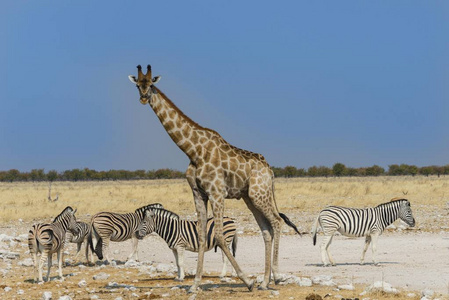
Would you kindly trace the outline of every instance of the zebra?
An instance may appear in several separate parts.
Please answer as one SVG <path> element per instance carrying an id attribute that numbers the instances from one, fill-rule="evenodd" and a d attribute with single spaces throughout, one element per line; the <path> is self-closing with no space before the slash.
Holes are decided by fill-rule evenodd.
<path id="1" fill-rule="evenodd" d="M 76 261 L 81 251 L 81 247 L 84 241 L 85 245 L 85 249 L 86 261 L 89 262 L 88 255 L 89 250 L 88 243 L 88 239 L 91 232 L 91 224 L 85 223 L 86 222 L 76 221 L 76 226 L 78 230 L 78 234 L 75 235 L 71 233 L 70 232 L 67 236 L 67 241 L 71 243 L 76 243 L 77 245 L 77 251 L 75 256 L 74 259 Z M 91 251 L 91 261 L 93 261 L 93 254 Z"/>
<path id="2" fill-rule="evenodd" d="M 163 208 L 162 204 L 158 203 L 154 203 L 137 209 L 132 213 L 121 214 L 110 212 L 101 212 L 94 215 L 91 220 L 91 225 L 92 229 L 89 238 L 89 244 L 92 252 L 96 253 L 97 257 L 101 260 L 103 259 L 103 254 L 105 254 L 107 263 L 111 261 L 109 257 L 108 249 L 110 241 L 119 242 L 125 241 L 132 238 L 133 244 L 133 250 L 126 260 L 130 260 L 134 255 L 137 262 L 138 258 L 137 249 L 138 244 L 138 240 L 134 234 L 138 227 L 144 217 L 144 210 L 151 207 Z"/>
<path id="3" fill-rule="evenodd" d="M 52 223 L 41 223 L 33 225 L 28 235 L 28 243 L 31 256 L 32 254 L 34 265 L 34 282 L 43 282 L 42 268 L 46 258 L 48 262 L 47 279 L 46 281 L 49 281 L 50 270 L 52 263 L 52 256 L 56 251 L 59 268 L 59 276 L 61 280 L 64 280 L 62 273 L 63 249 L 65 244 L 66 232 L 71 231 L 74 235 L 78 234 L 75 215 L 76 211 L 72 207 L 68 206 L 54 219 Z M 37 261 L 37 253 L 41 253 L 41 258 L 39 262 Z M 38 269 L 38 279 L 36 275 Z"/>
<path id="4" fill-rule="evenodd" d="M 185 250 L 195 252 L 199 251 L 198 227 L 198 222 L 194 221 L 182 220 L 176 213 L 163 209 L 155 208 L 151 208 L 146 210 L 144 219 L 136 232 L 136 237 L 141 238 L 153 232 L 157 233 L 160 237 L 164 239 L 168 246 L 173 251 L 178 269 L 178 275 L 174 280 L 182 282 L 185 276 L 184 267 L 184 254 Z M 224 216 L 223 221 L 223 233 L 228 248 L 231 244 L 233 255 L 235 256 L 237 245 L 237 240 L 236 225 L 233 219 Z M 215 247 L 216 252 L 218 246 L 215 239 L 214 222 L 212 217 L 207 222 L 206 252 Z M 226 277 L 226 257 L 222 250 L 222 259 L 223 263 L 220 278 Z"/>
<path id="5" fill-rule="evenodd" d="M 312 229 L 313 237 L 313 243 L 315 246 L 318 224 L 322 229 L 324 234 L 324 238 L 321 245 L 321 258 L 324 266 L 328 266 L 326 259 L 326 253 L 331 264 L 336 265 L 328 249 L 336 230 L 345 236 L 358 237 L 365 236 L 365 243 L 361 258 L 361 264 L 364 264 L 365 254 L 370 243 L 372 244 L 373 261 L 374 265 L 378 265 L 376 258 L 376 245 L 379 235 L 381 235 L 385 228 L 399 218 L 411 227 L 415 227 L 415 220 L 412 214 L 410 203 L 407 199 L 394 198 L 389 202 L 381 204 L 373 208 L 369 208 L 361 209 L 336 206 L 330 206 L 322 210 L 316 220 Z"/>

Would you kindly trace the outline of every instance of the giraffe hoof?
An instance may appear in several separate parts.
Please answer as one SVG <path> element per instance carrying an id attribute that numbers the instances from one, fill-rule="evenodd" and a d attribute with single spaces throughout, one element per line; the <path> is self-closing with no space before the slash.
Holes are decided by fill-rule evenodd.
<path id="1" fill-rule="evenodd" d="M 254 287 L 254 283 L 255 283 L 253 279 L 249 285 L 248 284 L 248 289 L 251 293 L 252 292 Z"/>

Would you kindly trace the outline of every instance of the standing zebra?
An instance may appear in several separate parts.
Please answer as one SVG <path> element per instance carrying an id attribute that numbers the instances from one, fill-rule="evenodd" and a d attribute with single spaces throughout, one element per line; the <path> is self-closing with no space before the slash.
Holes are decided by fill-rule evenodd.
<path id="1" fill-rule="evenodd" d="M 78 221 L 76 223 L 78 234 L 74 235 L 76 234 L 69 233 L 67 239 L 68 242 L 77 244 L 77 252 L 74 258 L 75 262 L 76 261 L 80 253 L 81 247 L 84 241 L 85 247 L 85 249 L 86 261 L 89 262 L 88 255 L 89 250 L 88 241 L 89 236 L 91 232 L 91 225 L 84 222 Z M 93 254 L 91 251 L 91 261 L 93 261 Z"/>
<path id="2" fill-rule="evenodd" d="M 137 238 L 142 238 L 146 235 L 155 232 L 166 241 L 167 245 L 173 251 L 178 269 L 178 277 L 174 280 L 181 281 L 185 278 L 184 265 L 184 254 L 185 250 L 195 252 L 199 252 L 198 227 L 198 221 L 181 220 L 178 215 L 170 211 L 163 209 L 153 208 L 146 210 L 145 217 L 138 229 L 136 233 Z M 233 257 L 235 255 L 237 244 L 236 224 L 233 219 L 225 217 L 223 219 L 223 230 L 224 238 L 228 248 L 232 242 Z M 214 221 L 211 217 L 207 222 L 206 251 L 208 251 L 215 247 L 215 252 L 218 246 L 215 238 Z M 220 277 L 226 277 L 226 257 L 222 250 L 222 257 L 223 265 Z"/>
<path id="3" fill-rule="evenodd" d="M 331 264 L 336 265 L 328 249 L 336 230 L 344 235 L 354 237 L 360 237 L 365 236 L 365 244 L 361 258 L 361 264 L 364 264 L 364 257 L 370 242 L 372 242 L 373 262 L 377 266 L 376 255 L 376 246 L 377 240 L 387 226 L 391 224 L 399 218 L 412 227 L 416 225 L 413 216 L 409 201 L 405 199 L 398 199 L 396 198 L 389 202 L 381 204 L 373 208 L 360 209 L 354 208 L 348 208 L 337 206 L 330 206 L 322 210 L 316 220 L 312 230 L 313 236 L 313 244 L 316 245 L 316 237 L 318 225 L 322 228 L 324 234 L 324 238 L 321 245 L 321 256 L 324 267 L 328 265 L 326 261 L 326 252 Z"/>
<path id="4" fill-rule="evenodd" d="M 130 260 L 134 255 L 136 260 L 138 260 L 137 248 L 138 244 L 138 240 L 135 235 L 135 232 L 144 217 L 145 209 L 153 207 L 163 208 L 162 204 L 154 203 L 137 209 L 132 213 L 121 214 L 109 212 L 101 212 L 94 215 L 91 220 L 92 231 L 89 240 L 91 251 L 95 252 L 100 260 L 103 259 L 103 254 L 105 254 L 107 262 L 110 262 L 108 251 L 109 243 L 110 241 L 119 242 L 125 241 L 132 238 L 133 244 L 133 250 L 127 259 Z"/>
<path id="5" fill-rule="evenodd" d="M 59 276 L 61 280 L 64 280 L 62 273 L 63 251 L 65 242 L 66 232 L 71 231 L 74 235 L 78 234 L 76 224 L 75 210 L 68 206 L 56 217 L 52 223 L 48 224 L 43 223 L 35 224 L 29 232 L 28 237 L 28 242 L 30 253 L 33 257 L 34 265 L 34 281 L 37 282 L 37 277 L 36 275 L 37 269 L 39 274 L 39 281 L 43 282 L 43 277 L 42 273 L 43 265 L 46 259 L 48 260 L 47 281 L 51 278 L 49 276 L 52 263 L 52 256 L 56 251 L 59 268 Z M 37 255 L 40 251 L 41 257 L 39 264 L 37 260 Z"/>

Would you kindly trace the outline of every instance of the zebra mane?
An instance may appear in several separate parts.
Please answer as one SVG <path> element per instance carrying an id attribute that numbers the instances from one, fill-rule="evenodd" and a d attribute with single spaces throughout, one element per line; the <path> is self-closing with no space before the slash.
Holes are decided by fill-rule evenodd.
<path id="1" fill-rule="evenodd" d="M 180 219 L 179 215 L 171 211 L 167 210 L 163 208 L 152 207 L 151 209 L 154 210 L 156 216 L 157 215 L 168 216 L 170 218 L 179 220 Z"/>
<path id="2" fill-rule="evenodd" d="M 376 208 L 380 208 L 385 206 L 394 205 L 394 204 L 406 201 L 408 201 L 407 199 L 399 198 L 401 199 L 397 198 L 393 198 L 390 202 L 383 203 L 376 206 Z"/>
<path id="3" fill-rule="evenodd" d="M 139 213 L 143 215 L 143 214 L 146 209 L 157 208 L 163 208 L 163 205 L 159 203 L 151 203 L 153 204 L 146 205 L 135 210 L 135 214 L 136 213 L 140 214 Z"/>
<path id="4" fill-rule="evenodd" d="M 64 215 L 68 212 L 73 212 L 73 208 L 71 206 L 67 206 L 59 215 L 54 218 L 53 223 L 58 220 Z"/>

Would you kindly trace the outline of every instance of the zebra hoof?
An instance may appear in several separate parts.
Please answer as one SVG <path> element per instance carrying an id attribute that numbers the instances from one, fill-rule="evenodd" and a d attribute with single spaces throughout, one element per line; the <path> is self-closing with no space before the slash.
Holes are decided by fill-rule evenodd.
<path id="1" fill-rule="evenodd" d="M 182 278 L 175 278 L 174 281 L 181 282 L 183 282 L 184 279 Z"/>
<path id="2" fill-rule="evenodd" d="M 268 290 L 268 284 L 262 283 L 262 284 L 258 286 L 258 290 Z"/>

